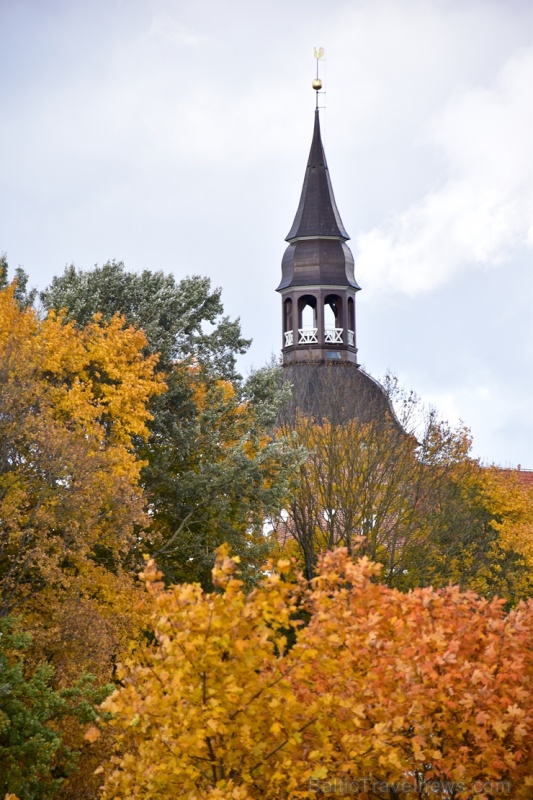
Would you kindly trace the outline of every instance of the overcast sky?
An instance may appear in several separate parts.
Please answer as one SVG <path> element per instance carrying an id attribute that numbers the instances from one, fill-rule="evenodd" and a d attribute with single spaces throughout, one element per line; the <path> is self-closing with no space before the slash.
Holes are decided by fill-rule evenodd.
<path id="1" fill-rule="evenodd" d="M 310 85 L 315 69 L 313 46 L 325 47 L 323 136 L 336 199 L 356 261 L 359 360 L 378 379 L 389 369 L 454 424 L 460 419 L 473 430 L 474 454 L 489 462 L 533 468 L 533 360 L 532 179 L 533 5 L 527 0 L 269 0 L 0 0 L 0 252 L 5 250 L 11 267 L 24 266 L 33 284 L 43 289 L 68 263 L 86 269 L 115 257 L 132 269 L 208 275 L 222 290 L 227 313 L 241 317 L 243 332 L 254 341 L 240 368 L 261 365 L 281 348 L 279 283 L 281 258 L 298 203 L 311 138 L 315 97 Z"/>

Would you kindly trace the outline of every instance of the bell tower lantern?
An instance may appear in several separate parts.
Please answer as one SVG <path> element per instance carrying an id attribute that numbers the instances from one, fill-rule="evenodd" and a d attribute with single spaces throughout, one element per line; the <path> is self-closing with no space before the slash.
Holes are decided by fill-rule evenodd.
<path id="1" fill-rule="evenodd" d="M 321 138 L 318 102 L 315 112 L 313 137 L 300 200 L 292 228 L 286 238 L 288 245 L 282 261 L 282 279 L 277 289 L 282 299 L 282 349 L 284 367 L 300 363 L 346 363 L 358 367 L 356 353 L 355 295 L 360 288 L 355 280 L 353 255 L 346 243 L 350 238 L 343 225 L 336 204 Z M 317 92 L 317 101 L 320 80 L 312 83 Z"/>

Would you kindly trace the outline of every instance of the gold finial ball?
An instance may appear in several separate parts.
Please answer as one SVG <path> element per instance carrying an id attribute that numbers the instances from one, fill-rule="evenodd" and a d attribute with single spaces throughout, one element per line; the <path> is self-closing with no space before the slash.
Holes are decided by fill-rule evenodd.
<path id="1" fill-rule="evenodd" d="M 313 80 L 312 84 L 312 88 L 316 91 L 320 91 L 318 90 L 322 89 L 322 82 L 321 80 L 317 78 L 318 79 Z"/>

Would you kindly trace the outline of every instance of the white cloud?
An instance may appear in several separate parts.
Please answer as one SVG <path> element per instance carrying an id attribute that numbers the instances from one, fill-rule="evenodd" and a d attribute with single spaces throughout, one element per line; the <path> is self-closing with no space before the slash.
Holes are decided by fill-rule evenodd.
<path id="1" fill-rule="evenodd" d="M 428 193 L 418 202 L 358 238 L 357 274 L 368 289 L 399 291 L 415 295 L 443 284 L 460 268 L 473 264 L 486 266 L 507 261 L 515 251 L 531 242 L 532 183 L 533 161 L 531 147 L 533 129 L 530 99 L 532 86 L 533 54 L 532 50 L 520 52 L 506 63 L 491 88 L 467 87 L 455 93 L 440 112 L 429 122 L 423 143 L 439 147 L 447 163 L 447 180 L 441 187 Z"/>
<path id="2" fill-rule="evenodd" d="M 451 391 L 438 391 L 424 393 L 424 401 L 438 409 L 439 416 L 455 426 L 467 424 L 473 436 L 472 456 L 480 458 L 483 463 L 498 463 L 504 467 L 515 467 L 520 463 L 523 468 L 531 468 L 531 446 L 533 442 L 533 426 L 530 421 L 528 393 L 510 393 L 507 387 L 498 384 L 493 377 L 486 375 L 486 382 L 480 385 L 473 381 L 470 386 L 466 384 Z M 506 453 L 504 458 L 499 454 Z"/>
<path id="3" fill-rule="evenodd" d="M 210 41 L 211 37 L 199 35 L 187 26 L 177 21 L 176 18 L 167 11 L 163 11 L 155 15 L 152 21 L 148 33 L 149 37 L 175 45 L 183 45 L 189 47 L 197 47 Z"/>

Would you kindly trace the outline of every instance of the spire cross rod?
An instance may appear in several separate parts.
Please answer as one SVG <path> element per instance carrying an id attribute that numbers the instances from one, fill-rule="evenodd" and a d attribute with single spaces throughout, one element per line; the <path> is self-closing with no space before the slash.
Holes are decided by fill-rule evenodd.
<path id="1" fill-rule="evenodd" d="M 314 56 L 316 59 L 317 64 L 316 67 L 316 77 L 314 81 L 313 79 L 312 86 L 316 93 L 316 110 L 318 110 L 319 106 L 318 96 L 322 87 L 322 82 L 319 76 L 319 60 L 323 59 L 324 53 L 324 48 L 321 47 L 319 48 L 314 47 Z"/>

